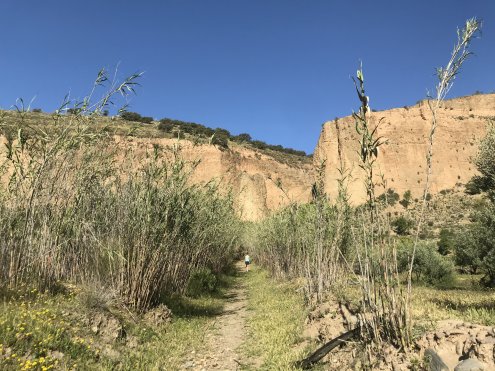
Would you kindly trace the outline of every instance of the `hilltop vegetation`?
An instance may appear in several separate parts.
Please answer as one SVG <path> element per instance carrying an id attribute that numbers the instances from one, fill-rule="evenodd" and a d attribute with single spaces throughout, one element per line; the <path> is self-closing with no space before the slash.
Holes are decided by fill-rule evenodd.
<path id="1" fill-rule="evenodd" d="M 228 130 L 220 128 L 213 129 L 200 124 L 165 118 L 155 122 L 151 117 L 142 116 L 138 113 L 125 111 L 116 116 L 110 117 L 107 110 L 103 110 L 100 115 L 91 118 L 93 123 L 90 130 L 103 130 L 108 133 L 124 136 L 133 136 L 143 138 L 176 138 L 188 140 L 196 144 L 212 144 L 224 150 L 238 145 L 257 150 L 272 157 L 278 161 L 289 164 L 304 163 L 311 163 L 312 155 L 299 150 L 284 147 L 280 145 L 271 145 L 259 140 L 253 140 L 250 134 L 244 133 L 233 135 Z M 24 130 L 28 133 L 33 126 L 41 125 L 45 131 L 53 127 L 54 118 L 53 114 L 43 113 L 40 108 L 23 112 Z M 0 115 L 6 123 L 16 119 L 16 111 L 0 111 Z M 77 109 L 69 108 L 59 113 L 71 116 L 82 113 Z"/>
<path id="2" fill-rule="evenodd" d="M 209 139 L 211 144 L 219 145 L 221 147 L 228 148 L 228 141 L 247 144 L 257 149 L 264 150 L 268 149 L 274 151 L 280 152 L 303 157 L 308 156 L 304 151 L 296 150 L 291 148 L 287 148 L 280 145 L 271 145 L 259 140 L 253 140 L 250 134 L 244 133 L 236 135 L 232 135 L 228 130 L 220 128 L 213 129 L 204 125 L 196 123 L 167 118 L 163 118 L 159 120 L 157 128 L 164 133 L 169 133 L 175 136 L 180 136 L 186 134 L 196 137 L 200 137 L 204 139 Z M 120 114 L 121 118 L 127 121 L 149 124 L 154 120 L 150 117 L 144 117 L 135 112 L 124 112 Z"/>
<path id="3" fill-rule="evenodd" d="M 249 134 L 243 133 L 236 135 L 232 135 L 228 130 L 219 128 L 213 129 L 200 124 L 165 118 L 159 121 L 158 129 L 168 133 L 174 133 L 178 135 L 181 133 L 186 133 L 195 136 L 199 136 L 205 138 L 211 138 L 211 143 L 216 144 L 224 148 L 228 147 L 228 141 L 247 144 L 257 149 L 264 150 L 268 149 L 297 156 L 304 157 L 308 155 L 303 151 L 287 148 L 280 145 L 271 145 L 259 140 L 253 140 Z"/>

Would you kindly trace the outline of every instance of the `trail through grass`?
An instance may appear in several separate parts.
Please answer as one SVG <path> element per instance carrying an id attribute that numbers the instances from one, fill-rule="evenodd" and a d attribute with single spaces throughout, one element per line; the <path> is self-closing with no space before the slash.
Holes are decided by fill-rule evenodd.
<path id="1" fill-rule="evenodd" d="M 93 301 L 85 299 L 88 295 L 85 288 L 74 286 L 58 294 L 39 293 L 34 289 L 26 288 L 17 292 L 0 292 L 0 370 L 93 369 L 102 370 L 115 369 L 130 370 L 237 369 L 248 363 L 238 349 L 247 337 L 246 330 L 247 304 L 245 284 L 251 273 L 245 274 L 239 265 L 227 276 L 220 276 L 216 291 L 199 297 L 175 296 L 166 298 L 165 303 L 173 312 L 172 322 L 154 325 L 119 304 L 99 303 L 97 307 L 88 304 Z M 124 335 L 114 340 L 103 339 L 99 331 L 94 331 L 91 318 L 102 313 L 111 318 L 116 318 L 122 326 Z M 263 285 L 268 288 L 269 282 L 264 274 L 254 273 L 263 280 Z"/>

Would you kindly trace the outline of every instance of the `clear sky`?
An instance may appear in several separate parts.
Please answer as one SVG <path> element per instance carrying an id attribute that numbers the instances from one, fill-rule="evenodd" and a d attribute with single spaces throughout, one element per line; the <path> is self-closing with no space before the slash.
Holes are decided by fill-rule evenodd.
<path id="1" fill-rule="evenodd" d="M 255 139 L 313 152 L 323 122 L 350 114 L 358 105 L 350 77 L 362 59 L 372 108 L 383 109 L 413 104 L 435 86 L 434 68 L 446 63 L 455 40 L 455 30 L 469 17 L 477 16 L 484 21 L 482 38 L 473 43 L 474 58 L 469 60 L 451 92 L 451 96 L 468 95 L 477 90 L 488 92 L 495 91 L 495 0 L 338 1 L 294 0 L 63 0 L 0 0 L 0 107 L 7 109 L 21 96 L 27 101 L 36 96 L 33 106 L 49 112 L 57 108 L 65 94 L 70 91 L 72 97 L 84 97 L 98 71 L 102 67 L 112 70 L 119 63 L 119 76 L 145 70 L 137 95 L 131 99 L 129 110 L 157 118 L 168 117 L 227 129 L 234 133 L 249 132 Z"/>

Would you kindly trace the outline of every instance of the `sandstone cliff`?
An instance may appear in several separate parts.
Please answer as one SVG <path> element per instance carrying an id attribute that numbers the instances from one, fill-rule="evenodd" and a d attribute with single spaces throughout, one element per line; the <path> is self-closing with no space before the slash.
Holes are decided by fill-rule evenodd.
<path id="1" fill-rule="evenodd" d="M 485 94 L 465 97 L 445 101 L 438 113 L 438 126 L 435 137 L 432 180 L 430 192 L 434 194 L 444 189 L 450 189 L 459 183 L 465 184 L 477 171 L 471 160 L 476 153 L 479 141 L 485 134 L 489 120 L 495 120 L 495 94 Z M 377 164 L 377 171 L 385 175 L 387 188 L 392 188 L 401 195 L 407 190 L 411 191 L 414 197 L 420 197 L 424 186 L 428 137 L 431 124 L 431 114 L 425 101 L 413 106 L 370 113 L 375 125 L 383 117 L 378 129 L 378 135 L 387 138 L 388 142 L 380 148 Z M 338 163 L 338 130 L 341 138 L 343 159 L 346 167 L 351 170 L 351 180 L 349 184 L 349 191 L 352 203 L 357 204 L 365 200 L 366 194 L 363 181 L 363 173 L 358 164 L 358 136 L 356 132 L 353 118 L 349 116 L 335 121 L 327 122 L 323 125 L 318 143 L 314 153 L 314 164 L 318 166 L 323 160 L 327 161 L 324 176 L 325 189 L 332 198 L 337 195 Z M 377 175 L 376 182 L 380 181 Z"/>

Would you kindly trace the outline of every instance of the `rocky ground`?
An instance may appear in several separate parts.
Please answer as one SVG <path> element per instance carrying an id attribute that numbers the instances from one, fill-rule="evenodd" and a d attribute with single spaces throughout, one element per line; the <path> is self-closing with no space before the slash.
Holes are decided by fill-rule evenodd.
<path id="1" fill-rule="evenodd" d="M 444 371 L 452 370 L 459 371 L 495 370 L 495 328 L 473 324 L 456 320 L 447 320 L 437 323 L 435 331 L 427 332 L 416 342 L 414 351 L 408 354 L 400 353 L 393 346 L 383 350 L 384 358 L 380 359 L 373 359 L 371 367 L 364 347 L 360 343 L 351 341 L 332 351 L 321 361 L 323 368 L 329 370 L 360 370 L 366 367 L 370 367 L 375 370 L 392 370 L 397 371 L 415 369 L 420 369 Z M 322 344 L 346 332 L 356 325 L 356 319 L 345 305 L 340 304 L 336 301 L 328 300 L 323 304 L 316 306 L 314 310 L 309 313 L 306 323 L 305 337 L 316 340 Z"/>

